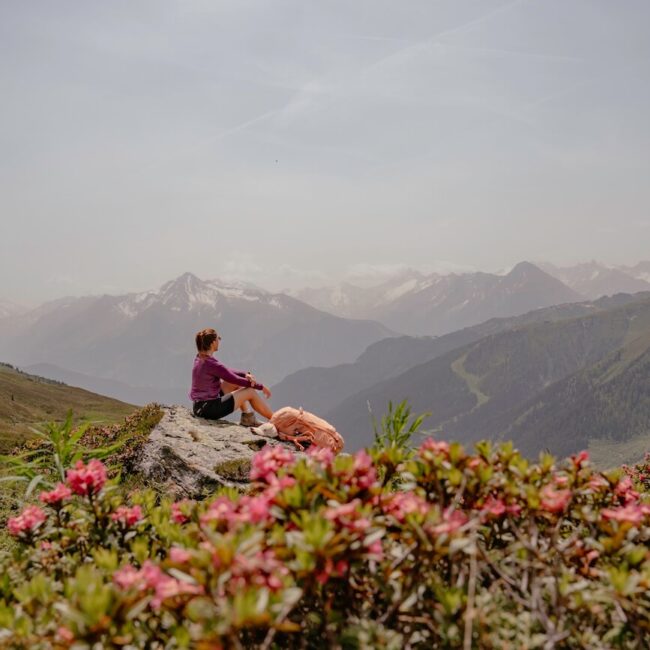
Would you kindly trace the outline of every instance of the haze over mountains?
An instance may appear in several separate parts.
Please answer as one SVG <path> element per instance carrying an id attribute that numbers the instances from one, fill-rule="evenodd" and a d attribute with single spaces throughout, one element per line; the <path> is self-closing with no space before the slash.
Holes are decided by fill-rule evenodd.
<path id="1" fill-rule="evenodd" d="M 44 364 L 31 369 L 65 380 L 73 370 L 79 382 L 90 376 L 88 387 L 97 389 L 96 378 L 102 378 L 137 388 L 131 401 L 137 401 L 143 389 L 148 395 L 175 396 L 175 401 L 186 401 L 195 346 L 193 338 L 196 331 L 209 326 L 217 327 L 223 338 L 220 359 L 234 367 L 255 370 L 262 381 L 271 384 L 297 369 L 312 365 L 336 364 L 358 356 L 370 343 L 394 334 L 387 327 L 374 322 L 344 319 L 317 310 L 287 295 L 270 293 L 249 285 L 203 281 L 187 273 L 154 291 L 120 296 L 98 296 L 60 299 L 23 314 L 0 320 L 0 359 L 25 367 Z M 116 393 L 113 386 L 105 384 L 111 394 L 126 399 L 122 388 Z"/>
<path id="2" fill-rule="evenodd" d="M 629 293 L 650 290 L 650 273 L 646 269 L 650 264 L 643 262 L 634 267 L 613 269 L 596 262 L 564 268 L 543 264 L 545 268 L 523 261 L 504 275 L 486 273 L 440 274 L 424 275 L 414 270 L 406 270 L 387 281 L 374 287 L 364 288 L 347 283 L 319 289 L 305 289 L 294 293 L 298 298 L 323 310 L 350 318 L 369 318 L 381 322 L 392 329 L 412 335 L 440 335 L 479 323 L 494 317 L 505 317 L 552 305 L 596 298 L 621 292 Z"/>
<path id="3" fill-rule="evenodd" d="M 608 267 L 595 261 L 568 267 L 558 267 L 545 263 L 540 264 L 541 268 L 561 281 L 578 293 L 586 298 L 594 299 L 604 295 L 612 295 L 616 293 L 633 293 L 650 290 L 650 262 L 642 262 L 633 267 Z"/>
<path id="4" fill-rule="evenodd" d="M 317 301 L 325 309 L 329 298 L 329 309 L 335 313 L 341 313 L 341 308 L 349 317 L 374 319 L 400 332 L 415 335 L 440 335 L 482 322 L 494 317 L 516 315 L 537 308 L 579 300 L 578 294 L 533 264 L 523 261 L 504 276 L 486 273 L 473 273 L 425 276 L 414 272 L 406 273 L 379 286 L 363 291 L 349 285 L 336 288 L 327 293 L 320 290 L 311 297 L 308 290 L 297 294 L 307 302 Z"/>
<path id="5" fill-rule="evenodd" d="M 21 313 L 24 313 L 27 309 L 10 301 L 0 300 L 0 319 L 12 316 L 15 316 Z"/>
<path id="6" fill-rule="evenodd" d="M 650 262 L 614 269 L 595 262 L 564 268 L 522 262 L 506 273 L 425 274 L 407 269 L 372 287 L 340 285 L 335 288 L 301 291 L 294 296 L 266 291 L 250 284 L 201 280 L 188 272 L 153 291 L 128 294 L 61 298 L 28 311 L 14 310 L 0 319 L 0 358 L 28 371 L 132 403 L 186 402 L 196 330 L 214 325 L 223 337 L 219 358 L 231 366 L 255 370 L 262 381 L 273 386 L 272 406 L 301 405 L 330 419 L 344 433 L 352 449 L 372 441 L 368 402 L 377 416 L 383 414 L 389 400 L 408 398 L 416 409 L 435 412 L 428 424 L 450 437 L 468 440 L 509 434 L 530 454 L 545 440 L 554 452 L 564 453 L 585 434 L 558 425 L 555 414 L 564 412 L 567 424 L 571 419 L 572 394 L 585 422 L 608 400 L 621 400 L 630 383 L 644 368 L 645 348 L 630 358 L 628 334 L 633 320 L 648 328 L 644 312 L 620 311 L 650 301 L 650 293 L 629 293 L 650 287 Z M 593 392 L 584 388 L 602 381 L 601 365 L 614 355 L 634 361 L 635 367 L 615 362 L 617 382 Z M 628 409 L 635 422 L 612 424 L 613 434 L 622 440 L 644 428 L 646 406 Z M 590 324 L 579 337 L 567 323 L 580 320 Z M 545 423 L 552 421 L 555 433 L 542 436 Z M 585 301 L 583 295 L 617 294 Z"/>

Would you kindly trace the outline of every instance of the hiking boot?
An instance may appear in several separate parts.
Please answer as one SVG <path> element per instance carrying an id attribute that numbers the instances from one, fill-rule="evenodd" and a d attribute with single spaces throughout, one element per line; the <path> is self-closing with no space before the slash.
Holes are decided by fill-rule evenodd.
<path id="1" fill-rule="evenodd" d="M 250 412 L 243 412 L 241 416 L 239 424 L 246 427 L 257 427 L 261 424 L 256 418 L 254 413 Z"/>

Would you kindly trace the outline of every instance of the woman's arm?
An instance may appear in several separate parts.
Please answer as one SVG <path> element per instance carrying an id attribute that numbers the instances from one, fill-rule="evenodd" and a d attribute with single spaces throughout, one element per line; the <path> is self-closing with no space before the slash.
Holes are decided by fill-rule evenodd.
<path id="1" fill-rule="evenodd" d="M 238 372 L 230 369 L 216 359 L 211 357 L 207 360 L 212 374 L 229 383 L 244 387 L 251 387 L 257 390 L 263 390 L 263 385 L 255 382 L 251 382 L 246 376 L 245 372 L 242 377 Z"/>

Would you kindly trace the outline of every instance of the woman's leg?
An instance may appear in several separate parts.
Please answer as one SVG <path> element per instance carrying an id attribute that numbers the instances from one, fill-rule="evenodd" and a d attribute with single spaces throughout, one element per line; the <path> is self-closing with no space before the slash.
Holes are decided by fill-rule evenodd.
<path id="1" fill-rule="evenodd" d="M 230 393 L 234 393 L 238 390 L 242 389 L 242 387 L 222 380 L 221 387 L 222 391 L 225 396 Z M 249 401 L 245 400 L 240 407 L 236 406 L 236 408 L 241 408 L 243 413 L 251 413 L 251 406 Z"/>
<path id="2" fill-rule="evenodd" d="M 235 403 L 235 408 L 242 408 L 242 404 L 248 402 L 257 413 L 268 419 L 269 419 L 273 416 L 273 412 L 267 403 L 254 388 L 240 388 L 233 392 Z"/>

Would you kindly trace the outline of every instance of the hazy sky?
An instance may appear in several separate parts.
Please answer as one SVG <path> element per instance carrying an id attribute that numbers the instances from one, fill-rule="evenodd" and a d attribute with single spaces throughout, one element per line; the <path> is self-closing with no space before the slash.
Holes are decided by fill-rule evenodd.
<path id="1" fill-rule="evenodd" d="M 234 276 L 273 288 L 337 279 L 357 266 L 498 269 L 527 258 L 566 263 L 595 258 L 611 264 L 650 258 L 650 3 L 646 0 L 393 0 L 149 0 L 0 0 L 0 298 L 28 304 L 63 295 L 151 288 L 189 269 L 203 278 Z"/>

